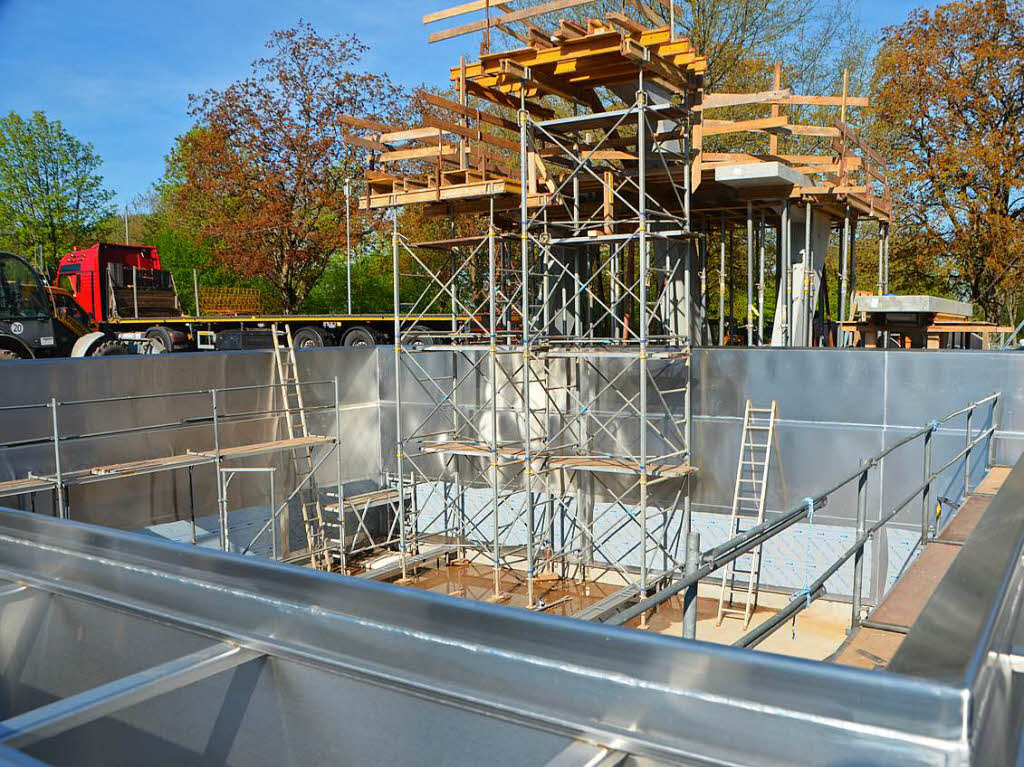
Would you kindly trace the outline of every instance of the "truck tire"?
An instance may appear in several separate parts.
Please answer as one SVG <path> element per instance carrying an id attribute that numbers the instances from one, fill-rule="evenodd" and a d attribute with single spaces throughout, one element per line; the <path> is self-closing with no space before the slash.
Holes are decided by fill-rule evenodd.
<path id="1" fill-rule="evenodd" d="M 371 347 L 376 345 L 376 338 L 370 329 L 362 326 L 358 326 L 352 328 L 346 332 L 343 341 L 343 346 L 354 347 Z"/>
<path id="2" fill-rule="evenodd" d="M 147 330 L 145 338 L 150 341 L 150 354 L 170 353 L 174 351 L 174 345 L 173 338 L 170 331 L 166 328 L 158 326 Z"/>
<path id="3" fill-rule="evenodd" d="M 98 344 L 91 352 L 89 356 L 96 357 L 125 355 L 130 353 L 123 343 L 115 339 L 108 339 Z"/>
<path id="4" fill-rule="evenodd" d="M 323 329 L 316 326 L 307 326 L 298 330 L 293 336 L 293 346 L 297 348 L 318 348 L 333 345 L 333 338 Z"/>
<path id="5" fill-rule="evenodd" d="M 0 361 L 23 359 L 20 355 L 13 351 L 9 349 L 0 349 Z"/>

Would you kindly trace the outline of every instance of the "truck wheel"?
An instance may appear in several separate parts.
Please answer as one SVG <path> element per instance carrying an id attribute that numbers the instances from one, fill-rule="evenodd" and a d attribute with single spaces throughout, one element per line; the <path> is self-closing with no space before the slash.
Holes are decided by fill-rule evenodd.
<path id="1" fill-rule="evenodd" d="M 350 329 L 345 335 L 343 341 L 343 346 L 356 347 L 368 347 L 376 345 L 376 340 L 372 332 L 367 328 L 361 326 Z"/>
<path id="2" fill-rule="evenodd" d="M 150 341 L 150 354 L 156 354 L 169 353 L 173 352 L 174 346 L 173 339 L 169 330 L 163 327 L 155 327 L 147 330 L 145 338 Z"/>
<path id="3" fill-rule="evenodd" d="M 11 350 L 7 349 L 0 349 L 0 361 L 21 359 L 22 357 L 15 352 Z"/>
<path id="4" fill-rule="evenodd" d="M 302 328 L 295 333 L 293 337 L 293 345 L 297 348 L 317 348 L 332 345 L 332 340 L 328 334 L 321 328 L 313 326 L 308 326 Z"/>
<path id="5" fill-rule="evenodd" d="M 97 357 L 108 356 L 116 356 L 128 354 L 130 353 L 122 343 L 115 339 L 111 339 L 102 342 L 96 346 L 89 356 Z"/>

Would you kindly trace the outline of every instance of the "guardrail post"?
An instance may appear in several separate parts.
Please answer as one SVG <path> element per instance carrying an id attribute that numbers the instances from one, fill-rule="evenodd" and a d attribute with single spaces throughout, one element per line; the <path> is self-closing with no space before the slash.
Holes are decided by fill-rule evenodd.
<path id="1" fill-rule="evenodd" d="M 852 609 L 850 629 L 851 633 L 859 625 L 862 604 L 863 565 L 865 546 L 866 542 L 861 544 L 855 555 L 854 562 L 852 597 Z M 867 498 L 867 485 L 871 463 L 870 459 L 861 460 L 863 471 L 858 479 L 857 492 L 856 533 L 858 540 L 863 536 L 866 526 Z"/>
<path id="2" fill-rule="evenodd" d="M 683 639 L 696 639 L 698 596 L 698 581 L 685 590 L 684 594 L 683 617 Z M 686 575 L 693 575 L 698 570 L 700 555 L 700 532 L 691 531 L 687 536 L 686 545 L 686 557 L 684 571 Z"/>
<path id="3" fill-rule="evenodd" d="M 923 546 L 929 540 L 930 502 L 930 494 L 932 439 L 935 427 L 931 424 L 924 436 L 923 483 L 921 505 L 921 541 Z"/>
<path id="4" fill-rule="evenodd" d="M 963 498 L 966 499 L 970 491 L 971 450 L 971 436 L 974 407 L 972 404 L 966 415 L 965 440 L 966 451 L 964 458 L 964 487 Z"/>
<path id="5" fill-rule="evenodd" d="M 995 442 L 994 444 L 995 428 L 989 435 L 986 453 L 986 463 L 985 467 L 986 471 L 995 464 Z M 990 411 L 989 423 L 991 427 L 995 427 L 996 423 L 995 418 L 996 407 L 999 399 L 997 394 L 992 400 Z"/>
<path id="6" fill-rule="evenodd" d="M 52 420 L 53 437 L 55 464 L 55 472 L 58 514 L 59 518 L 67 520 L 68 516 L 64 496 L 64 485 L 63 481 L 61 457 L 59 444 L 60 440 L 59 434 L 58 415 L 57 411 L 58 405 L 56 398 L 51 398 L 50 405 Z"/>
<path id="7" fill-rule="evenodd" d="M 334 448 L 336 457 L 337 498 L 339 517 L 339 547 L 340 565 L 342 574 L 347 574 L 346 537 L 345 514 L 341 443 L 341 420 L 339 386 L 339 379 L 336 375 L 333 380 L 334 410 L 336 436 Z"/>
<path id="8" fill-rule="evenodd" d="M 228 551 L 228 524 L 226 494 L 221 475 L 222 462 L 219 441 L 218 407 L 217 400 L 217 389 L 211 389 L 211 398 L 215 464 L 218 508 L 219 530 L 219 543 L 222 551 Z"/>

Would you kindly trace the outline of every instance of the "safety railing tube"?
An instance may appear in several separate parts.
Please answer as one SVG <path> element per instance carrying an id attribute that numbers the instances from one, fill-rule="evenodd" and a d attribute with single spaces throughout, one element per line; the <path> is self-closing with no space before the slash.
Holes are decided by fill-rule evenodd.
<path id="1" fill-rule="evenodd" d="M 781 626 L 789 619 L 810 605 L 813 601 L 826 593 L 825 584 L 850 558 L 862 553 L 866 544 L 877 531 L 913 502 L 918 495 L 926 492 L 930 482 L 955 463 L 968 455 L 971 448 L 994 432 L 996 427 L 993 425 L 981 433 L 975 441 L 968 445 L 942 467 L 925 478 L 924 482 L 911 493 L 899 504 L 860 534 L 857 540 L 814 581 L 807 587 L 796 594 L 784 608 L 737 640 L 733 645 L 743 647 L 753 647 Z"/>
<path id="2" fill-rule="evenodd" d="M 694 572 L 688 573 L 667 587 L 609 618 L 606 622 L 611 625 L 621 625 L 656 607 L 741 556 L 748 553 L 790 527 L 806 519 L 824 505 L 829 496 L 854 481 L 858 481 L 857 541 L 818 579 L 801 591 L 784 609 L 735 643 L 742 646 L 752 646 L 824 593 L 824 584 L 846 561 L 855 556 L 855 582 L 861 586 L 862 561 L 865 544 L 880 528 L 919 496 L 926 498 L 934 479 L 962 458 L 966 460 L 974 446 L 995 433 L 994 410 L 1000 393 L 996 392 L 930 423 L 895 442 L 870 458 L 864 460 L 861 466 L 815 496 L 806 498 L 785 512 L 751 528 L 702 554 L 700 567 Z M 926 437 L 925 461 L 926 465 L 922 484 L 901 503 L 871 526 L 865 528 L 868 474 L 886 457 L 901 447 L 921 437 Z M 992 425 L 972 440 L 968 437 L 967 444 L 955 457 L 936 470 L 931 469 L 930 441 L 933 432 L 954 417 L 965 413 L 972 414 L 977 407 L 992 402 Z M 850 619 L 853 625 L 859 620 L 860 598 L 855 596 L 855 611 Z M 925 525 L 922 541 L 927 542 L 928 531 Z"/>

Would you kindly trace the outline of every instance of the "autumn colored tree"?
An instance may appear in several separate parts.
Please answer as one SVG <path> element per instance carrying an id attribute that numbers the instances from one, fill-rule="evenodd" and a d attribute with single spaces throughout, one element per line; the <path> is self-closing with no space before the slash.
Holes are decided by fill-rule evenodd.
<path id="1" fill-rule="evenodd" d="M 359 72 L 355 68 L 368 48 L 353 36 L 323 36 L 301 20 L 295 28 L 273 33 L 267 44 L 270 54 L 253 62 L 249 76 L 225 88 L 190 96 L 190 113 L 199 125 L 182 138 L 176 150 L 181 176 L 175 203 L 213 244 L 217 261 L 247 277 L 262 277 L 279 291 L 282 305 L 290 311 L 299 307 L 323 273 L 333 254 L 345 249 L 345 204 L 356 205 L 356 197 L 345 198 L 345 182 L 360 164 L 359 149 L 345 144 L 342 137 L 349 128 L 337 118 L 346 114 L 393 121 L 404 109 L 403 93 L 386 76 Z"/>
<path id="2" fill-rule="evenodd" d="M 1024 287 L 1024 51 L 1024 14 L 1018 0 L 966 0 L 912 13 L 904 24 L 887 29 L 877 63 L 874 100 L 883 153 L 890 159 L 895 182 L 898 226 L 894 231 L 891 261 L 903 264 L 903 278 L 908 281 L 939 277 L 953 294 L 973 302 L 987 320 L 1008 320 L 1012 301 Z"/>
<path id="3" fill-rule="evenodd" d="M 59 120 L 48 120 L 43 112 L 35 112 L 28 120 L 11 111 L 6 117 L 0 117 L 0 244 L 27 254 L 40 245 L 51 267 L 71 247 L 84 245 L 103 234 L 105 219 L 112 214 L 111 200 L 115 194 L 105 188 L 99 170 L 102 162 L 91 145 L 81 141 L 67 131 Z"/>

